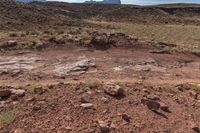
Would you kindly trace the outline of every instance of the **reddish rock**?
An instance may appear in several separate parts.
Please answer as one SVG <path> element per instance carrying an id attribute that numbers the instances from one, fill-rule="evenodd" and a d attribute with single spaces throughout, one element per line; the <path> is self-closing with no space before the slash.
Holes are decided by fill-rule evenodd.
<path id="1" fill-rule="evenodd" d="M 111 85 L 106 85 L 104 89 L 104 92 L 109 95 L 112 96 L 116 97 L 119 96 L 124 95 L 124 89 L 122 89 L 119 85 L 109 84 Z"/>
<path id="2" fill-rule="evenodd" d="M 160 106 L 160 109 L 166 112 L 170 112 L 169 109 L 169 108 L 165 103 L 159 102 Z"/>

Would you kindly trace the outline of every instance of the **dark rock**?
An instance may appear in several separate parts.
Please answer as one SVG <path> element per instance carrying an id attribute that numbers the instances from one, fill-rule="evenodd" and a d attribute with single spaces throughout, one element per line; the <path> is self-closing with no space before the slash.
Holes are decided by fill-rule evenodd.
<path id="1" fill-rule="evenodd" d="M 16 95 L 13 95 L 9 98 L 11 98 L 11 100 L 16 101 L 20 98 Z"/>
<path id="2" fill-rule="evenodd" d="M 37 87 L 35 88 L 34 89 L 34 93 L 36 94 L 40 94 L 40 95 L 44 93 L 44 89 L 41 87 Z"/>
<path id="3" fill-rule="evenodd" d="M 81 101 L 80 99 L 81 103 L 89 103 L 90 102 L 90 98 L 87 96 L 81 96 Z"/>
<path id="4" fill-rule="evenodd" d="M 200 133 L 200 129 L 197 125 L 196 123 L 192 122 L 190 122 L 191 126 L 191 129 L 198 133 Z"/>
<path id="5" fill-rule="evenodd" d="M 147 106 L 150 110 L 155 111 L 159 110 L 160 106 L 159 102 L 145 98 L 144 97 L 141 101 L 143 104 Z"/>
<path id="6" fill-rule="evenodd" d="M 36 105 L 34 106 L 33 107 L 33 111 L 36 111 L 41 110 L 41 106 L 37 105 Z"/>
<path id="7" fill-rule="evenodd" d="M 141 90 L 145 93 L 150 94 L 149 90 L 145 89 Z"/>
<path id="8" fill-rule="evenodd" d="M 0 91 L 0 97 L 9 97 L 11 95 L 11 91 L 7 89 L 3 89 L 1 90 Z"/>
<path id="9" fill-rule="evenodd" d="M 130 122 L 131 118 L 131 117 L 126 114 L 122 114 L 122 119 L 126 121 L 126 122 Z"/>

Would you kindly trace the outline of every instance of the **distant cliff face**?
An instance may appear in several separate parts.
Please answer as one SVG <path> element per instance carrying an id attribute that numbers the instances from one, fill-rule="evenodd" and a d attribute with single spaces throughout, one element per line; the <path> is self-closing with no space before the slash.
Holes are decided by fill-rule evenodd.
<path id="1" fill-rule="evenodd" d="M 85 1 L 85 3 L 96 3 L 99 4 L 97 3 L 102 4 L 121 4 L 121 0 L 109 0 L 97 1 L 91 0 L 89 1 Z"/>

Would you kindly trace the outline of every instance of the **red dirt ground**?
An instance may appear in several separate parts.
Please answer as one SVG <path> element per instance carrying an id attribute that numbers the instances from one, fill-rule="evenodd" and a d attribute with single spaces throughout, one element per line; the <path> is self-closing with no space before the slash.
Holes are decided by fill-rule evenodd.
<path id="1" fill-rule="evenodd" d="M 90 51 L 84 48 L 76 47 L 64 47 L 55 49 L 46 49 L 42 52 L 32 51 L 26 52 L 19 54 L 15 51 L 8 51 L 0 57 L 11 57 L 32 56 L 36 55 L 44 59 L 38 62 L 38 67 L 30 71 L 25 71 L 16 75 L 4 74 L 0 77 L 1 84 L 22 88 L 29 92 L 29 88 L 33 86 L 40 86 L 47 91 L 41 94 L 28 93 L 23 97 L 16 101 L 9 99 L 5 101 L 1 101 L 2 106 L 0 111 L 11 110 L 16 110 L 16 118 L 14 122 L 1 128 L 2 133 L 11 131 L 36 132 L 70 132 L 91 133 L 102 132 L 99 125 L 98 121 L 103 121 L 109 125 L 109 131 L 112 133 L 122 133 L 133 132 L 133 133 L 164 132 L 169 133 L 174 132 L 181 133 L 198 132 L 191 128 L 200 126 L 200 110 L 199 91 L 195 92 L 198 96 L 195 99 L 191 94 L 192 88 L 188 88 L 178 85 L 194 82 L 199 83 L 200 74 L 200 58 L 194 55 L 183 53 L 160 54 L 150 53 L 155 48 L 147 47 L 135 47 L 129 49 L 125 48 L 114 48 L 104 51 L 100 51 L 96 50 Z M 85 74 L 64 76 L 57 76 L 53 70 L 55 64 L 69 62 L 74 63 L 80 56 L 95 59 L 96 67 L 88 70 Z M 162 102 L 166 104 L 169 108 L 170 112 L 159 110 L 155 112 L 149 109 L 141 103 L 142 97 L 154 95 Z M 113 81 L 119 84 L 125 90 L 125 96 L 120 98 L 113 97 L 103 92 L 104 84 L 109 81 Z M 81 85 L 88 79 L 93 79 L 97 79 L 103 83 L 99 86 L 91 89 L 85 88 Z M 88 96 L 93 107 L 89 109 L 84 109 L 81 105 L 81 96 Z M 113 70 L 118 66 L 128 66 L 127 68 L 119 70 Z M 153 64 L 147 69 L 140 69 L 146 64 Z M 128 117 L 128 121 L 124 118 Z M 139 65 L 139 67 L 134 67 Z"/>

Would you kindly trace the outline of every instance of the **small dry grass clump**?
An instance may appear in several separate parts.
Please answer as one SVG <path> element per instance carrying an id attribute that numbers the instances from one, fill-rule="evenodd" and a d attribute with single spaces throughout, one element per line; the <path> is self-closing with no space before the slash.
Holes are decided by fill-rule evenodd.
<path id="1" fill-rule="evenodd" d="M 42 94 L 48 90 L 46 87 L 42 86 L 40 86 L 32 84 L 33 85 L 28 86 L 27 88 L 27 92 L 30 94 L 37 94 L 41 95 Z"/>
<path id="2" fill-rule="evenodd" d="M 1 32 L 0 33 L 0 39 L 7 37 L 7 33 Z"/>
<path id="3" fill-rule="evenodd" d="M 86 46 L 90 45 L 92 41 L 92 37 L 88 35 L 84 35 L 82 36 L 83 44 Z"/>
<path id="4" fill-rule="evenodd" d="M 91 79 L 87 79 L 84 83 L 85 87 L 87 87 L 93 89 L 91 88 L 96 88 L 100 86 L 101 84 L 101 82 L 97 79 L 93 78 Z"/>
<path id="5" fill-rule="evenodd" d="M 5 111 L 0 114 L 0 124 L 3 125 L 8 125 L 12 123 L 12 121 L 13 123 L 16 118 L 16 111 L 12 110 L 10 111 Z"/>
<path id="6" fill-rule="evenodd" d="M 8 35 L 11 37 L 18 37 L 20 35 L 18 33 L 14 32 L 13 32 Z"/>
<path id="7" fill-rule="evenodd" d="M 195 55 L 200 57 L 200 49 L 194 49 L 190 50 L 191 53 Z"/>
<path id="8" fill-rule="evenodd" d="M 200 83 L 191 83 L 190 85 L 193 90 L 200 92 Z"/>

